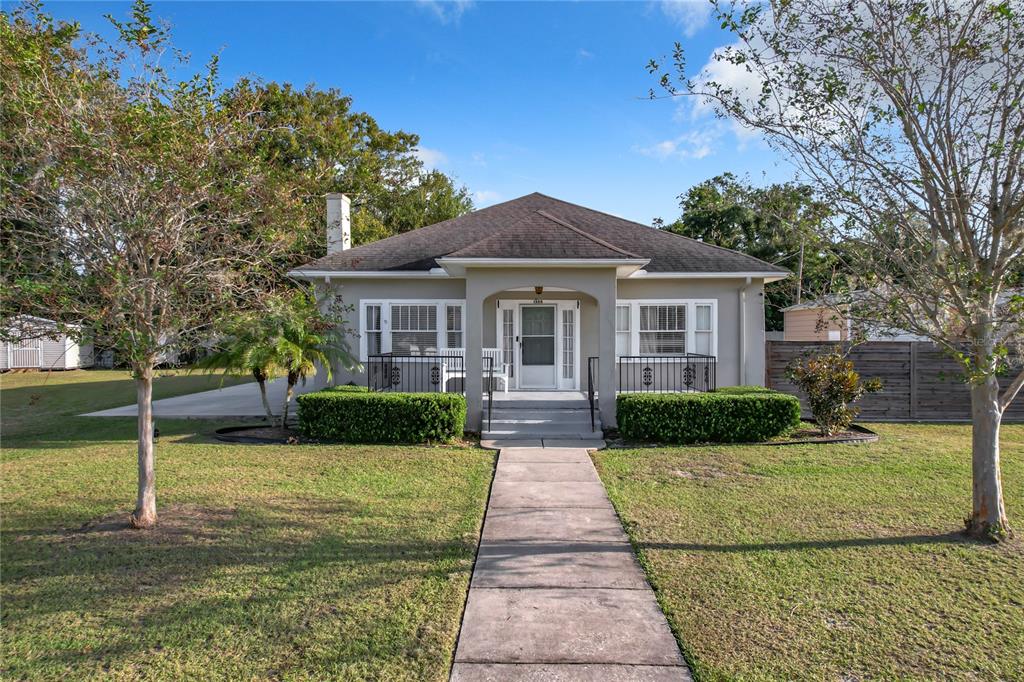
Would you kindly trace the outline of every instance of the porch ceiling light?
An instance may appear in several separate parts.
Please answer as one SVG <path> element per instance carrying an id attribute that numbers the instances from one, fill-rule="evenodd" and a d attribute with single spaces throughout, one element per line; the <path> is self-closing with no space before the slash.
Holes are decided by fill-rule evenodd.
<path id="1" fill-rule="evenodd" d="M 535 286 L 534 288 L 535 294 L 539 296 L 543 294 L 543 286 Z"/>

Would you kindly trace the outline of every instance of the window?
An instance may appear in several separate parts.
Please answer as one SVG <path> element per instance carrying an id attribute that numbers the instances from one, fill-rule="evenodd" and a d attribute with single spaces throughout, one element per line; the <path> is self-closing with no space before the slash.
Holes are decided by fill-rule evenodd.
<path id="1" fill-rule="evenodd" d="M 712 304 L 699 303 L 695 304 L 694 347 L 694 352 L 698 354 L 707 355 L 713 355 Z"/>
<path id="2" fill-rule="evenodd" d="M 639 300 L 627 301 L 619 300 L 616 305 L 615 318 L 615 344 L 617 357 L 636 355 L 673 356 L 688 354 L 717 355 L 717 300 Z"/>
<path id="3" fill-rule="evenodd" d="M 463 348 L 463 343 L 462 306 L 457 304 L 448 304 L 446 307 L 446 348 Z"/>
<path id="4" fill-rule="evenodd" d="M 382 306 L 378 304 L 365 305 L 365 321 L 364 334 L 366 341 L 366 354 L 371 355 L 380 354 L 382 350 Z"/>
<path id="5" fill-rule="evenodd" d="M 391 352 L 398 354 L 433 354 L 437 352 L 438 345 L 437 330 L 437 305 L 421 305 L 391 304 Z"/>
<path id="6" fill-rule="evenodd" d="M 639 355 L 681 355 L 687 353 L 686 336 L 686 305 L 639 305 Z"/>
<path id="7" fill-rule="evenodd" d="M 567 379 L 572 379 L 574 372 L 575 332 L 575 310 L 571 309 L 562 309 L 562 378 Z"/>
<path id="8" fill-rule="evenodd" d="M 446 348 L 463 348 L 465 337 L 464 302 L 459 300 L 395 300 L 391 301 L 365 300 L 361 303 L 360 355 L 364 361 L 370 354 L 393 353 L 397 355 L 435 355 L 443 353 Z"/>
<path id="9" fill-rule="evenodd" d="M 616 357 L 631 355 L 631 326 L 630 322 L 631 314 L 631 305 L 616 305 L 616 333 L 615 337 L 616 349 Z"/>
<path id="10" fill-rule="evenodd" d="M 514 374 L 515 363 L 514 356 L 514 310 L 509 308 L 505 308 L 501 310 L 502 316 L 502 341 L 503 361 L 510 375 Z"/>

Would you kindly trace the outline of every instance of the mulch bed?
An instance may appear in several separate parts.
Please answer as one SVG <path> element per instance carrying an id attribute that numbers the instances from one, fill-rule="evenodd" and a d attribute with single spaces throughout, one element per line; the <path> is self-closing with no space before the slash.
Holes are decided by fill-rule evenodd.
<path id="1" fill-rule="evenodd" d="M 224 442 L 248 444 L 299 444 L 313 441 L 306 439 L 297 431 L 292 429 L 266 425 L 257 425 L 253 426 L 242 426 L 226 427 L 218 429 L 214 432 L 214 438 Z"/>
<path id="2" fill-rule="evenodd" d="M 878 434 L 865 427 L 855 424 L 848 430 L 832 436 L 822 436 L 812 422 L 804 422 L 804 426 L 783 439 L 762 442 L 740 443 L 665 444 L 661 443 L 643 443 L 627 442 L 620 437 L 617 432 L 610 433 L 606 432 L 605 439 L 608 448 L 623 449 L 632 449 L 654 447 L 703 447 L 710 445 L 787 445 L 845 443 L 855 444 L 860 443 L 875 442 L 879 440 Z"/>

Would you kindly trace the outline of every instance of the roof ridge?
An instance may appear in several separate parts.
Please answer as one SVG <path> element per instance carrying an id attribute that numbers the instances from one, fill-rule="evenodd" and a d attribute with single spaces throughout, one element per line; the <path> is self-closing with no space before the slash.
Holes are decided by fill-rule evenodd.
<path id="1" fill-rule="evenodd" d="M 674 237 L 683 239 L 693 243 L 699 244 L 734 254 L 738 254 L 773 267 L 779 268 L 779 266 L 742 252 L 738 250 L 699 240 L 672 232 L 663 228 L 659 228 L 641 223 L 597 209 L 572 203 L 559 198 L 544 194 L 540 192 L 533 192 L 536 194 L 557 202 L 596 213 L 608 216 L 631 224 L 650 229 L 656 230 L 660 233 L 673 235 Z M 783 271 L 789 271 L 782 268 Z"/>
<path id="2" fill-rule="evenodd" d="M 599 245 L 627 256 L 639 259 L 643 257 L 625 250 L 595 236 L 588 233 L 582 229 L 539 208 L 536 213 L 556 223 L 573 231 L 587 239 Z"/>

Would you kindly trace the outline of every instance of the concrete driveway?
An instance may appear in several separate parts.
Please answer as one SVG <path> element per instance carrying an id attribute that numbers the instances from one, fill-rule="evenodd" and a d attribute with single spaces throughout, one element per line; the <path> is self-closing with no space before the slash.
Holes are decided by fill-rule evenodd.
<path id="1" fill-rule="evenodd" d="M 212 390 L 157 400 L 153 402 L 154 416 L 172 418 L 265 417 L 258 387 L 254 382 Z M 276 416 L 280 414 L 286 389 L 286 379 L 280 378 L 268 382 L 267 391 L 272 410 Z M 104 410 L 83 415 L 93 417 L 132 417 L 137 416 L 136 404 Z M 309 380 L 305 386 L 299 385 L 295 388 L 296 395 L 320 389 L 323 385 L 315 380 Z M 293 415 L 296 409 L 293 401 L 290 411 Z"/>

